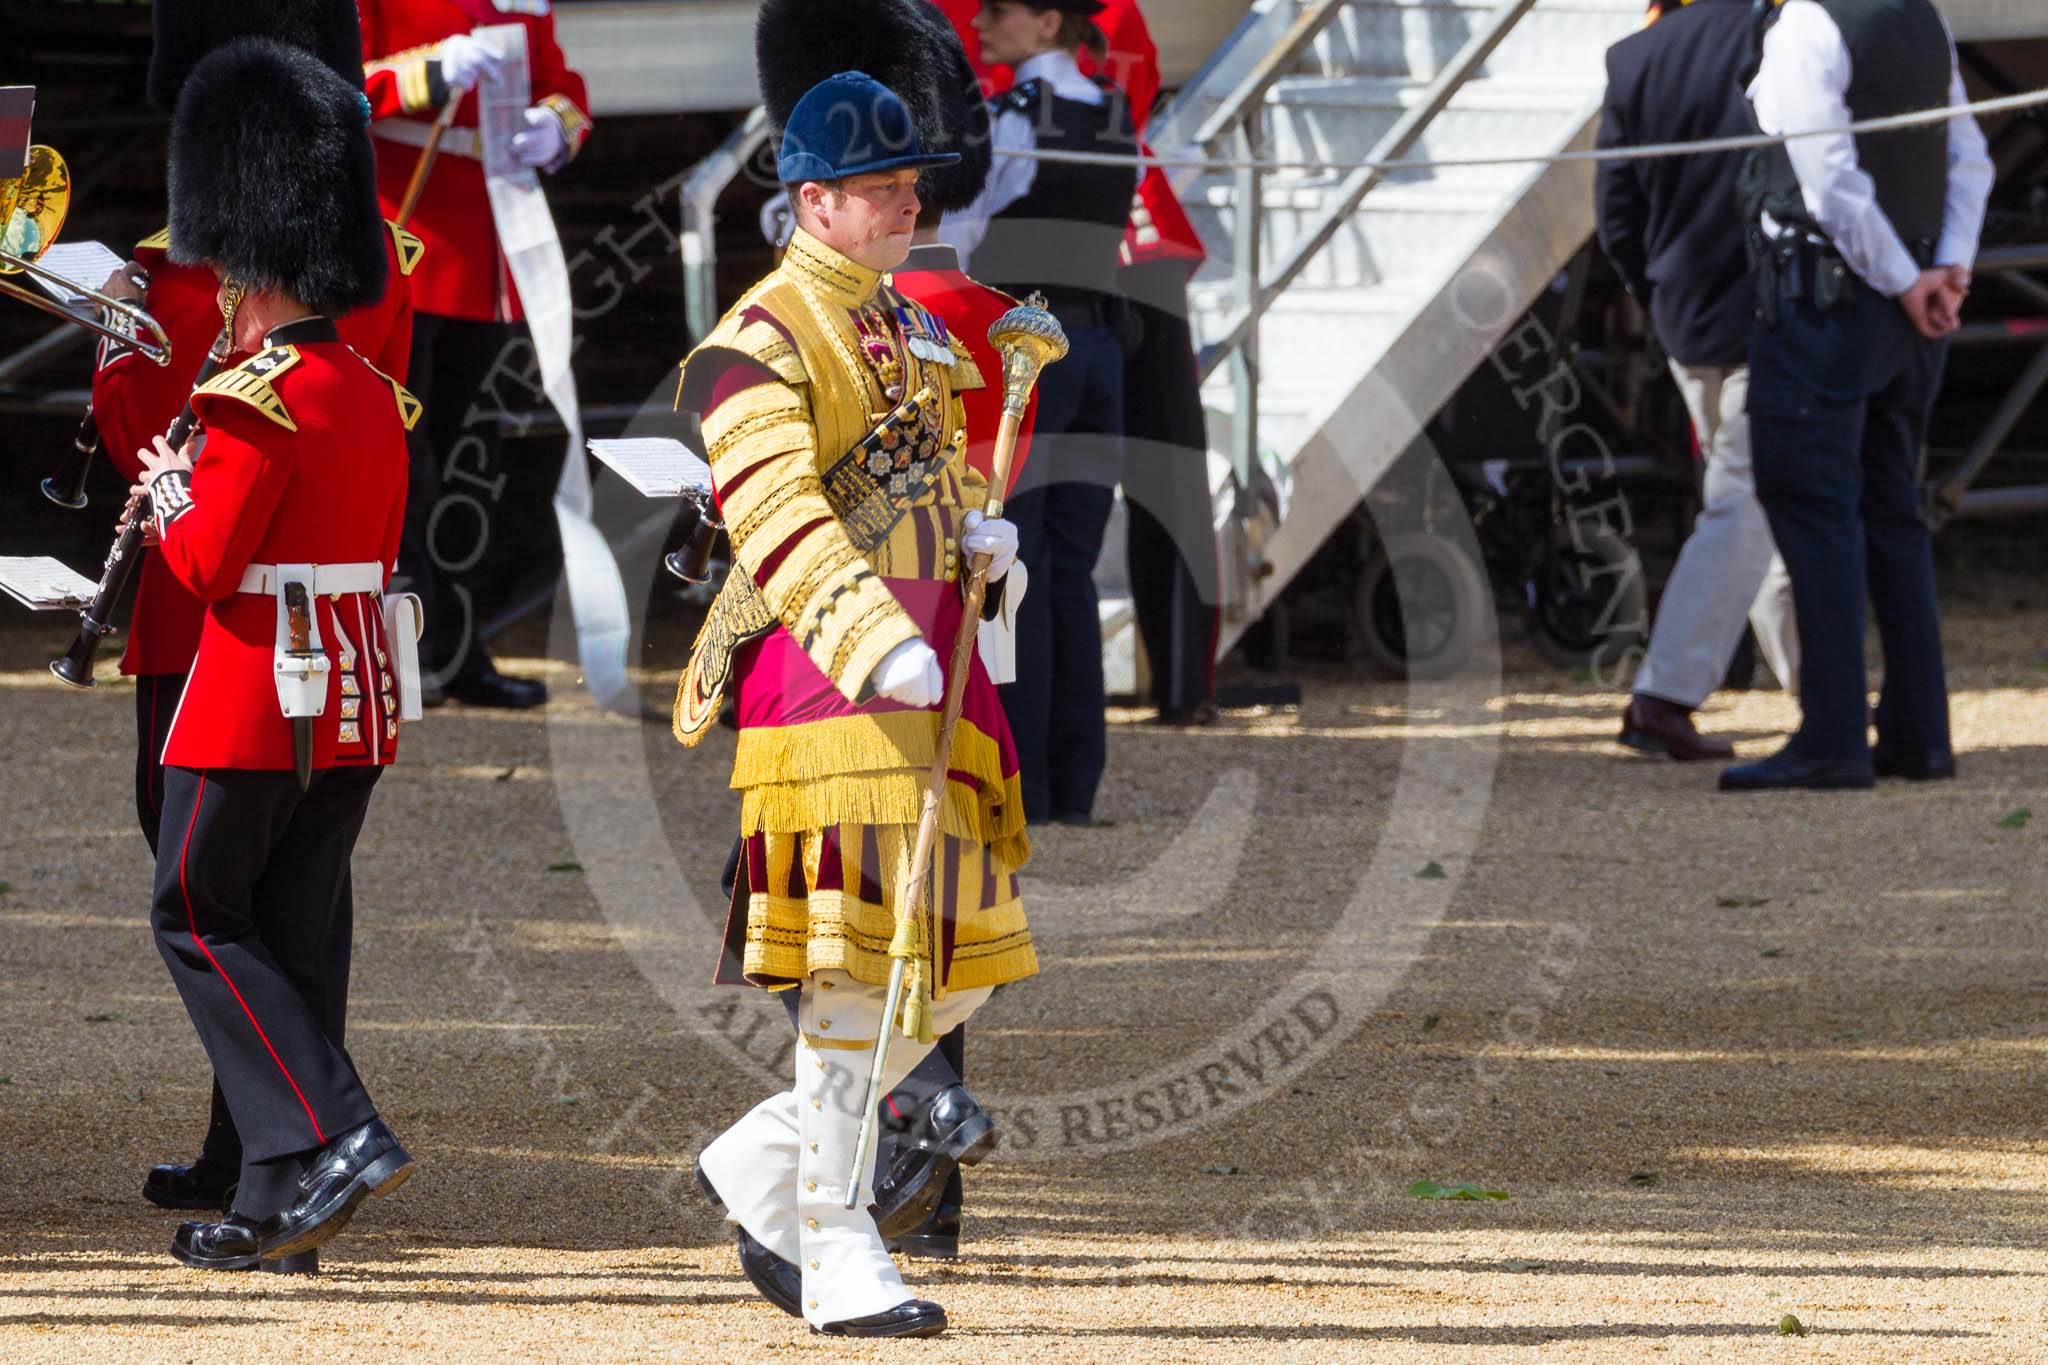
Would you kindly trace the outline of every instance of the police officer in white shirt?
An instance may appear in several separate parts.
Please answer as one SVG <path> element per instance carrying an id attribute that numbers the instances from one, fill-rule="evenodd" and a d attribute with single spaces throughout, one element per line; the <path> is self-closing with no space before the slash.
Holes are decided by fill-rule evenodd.
<path id="1" fill-rule="evenodd" d="M 1104 9 L 1101 0 L 986 0 L 974 22 L 985 63 L 1015 66 L 1016 85 L 993 103 L 993 170 L 981 195 L 964 210 L 947 213 L 938 232 L 974 278 L 1013 295 L 1041 292 L 1070 339 L 1069 355 L 1042 375 L 1030 454 L 1005 515 L 1019 527 L 1020 557 L 1033 585 L 1017 611 L 1017 679 L 1000 690 L 1018 752 L 1024 804 L 1029 821 L 1088 825 L 1104 764 L 1106 735 L 1098 601 L 1093 580 L 1122 464 L 1124 354 L 1134 319 L 1116 288 L 1122 241 L 1137 180 L 1135 168 L 1007 155 L 1019 151 L 1136 152 L 1126 104 L 1114 88 L 1082 75 L 1076 54 L 1085 46 L 1100 60 L 1107 45 L 1092 17 Z"/>
<path id="2" fill-rule="evenodd" d="M 1936 780 L 1954 775 L 1930 536 L 1916 475 L 1930 414 L 1969 283 L 1994 172 L 1980 128 L 1964 113 L 1941 123 L 1875 135 L 1798 138 L 1756 155 L 1748 171 L 1745 204 L 1758 269 L 1759 325 L 1752 341 L 1750 403 L 1757 488 L 1792 581 L 1801 645 L 1801 726 L 1779 754 L 1723 771 L 1721 789 L 1869 788 L 1877 775 Z M 1764 40 L 1761 65 L 1749 93 L 1763 131 L 1797 133 L 1967 102 L 1948 28 L 1930 0 L 1787 0 Z M 1877 619 L 1886 667 L 1872 746 L 1863 657 L 1866 594 Z"/>

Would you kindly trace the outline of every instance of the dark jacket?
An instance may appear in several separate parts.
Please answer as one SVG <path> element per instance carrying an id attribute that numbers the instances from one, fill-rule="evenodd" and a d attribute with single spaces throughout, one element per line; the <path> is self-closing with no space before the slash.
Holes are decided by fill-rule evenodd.
<path id="1" fill-rule="evenodd" d="M 1744 154 L 1735 152 L 1646 161 L 1602 162 L 1597 181 L 1599 238 L 1635 298 L 1647 307 L 1663 346 L 1674 359 L 1693 366 L 1735 366 L 1745 363 L 1755 307 L 1736 192 Z M 1704 139 L 1753 133 L 1756 129 L 1741 85 L 1755 59 L 1750 0 L 1695 0 L 1609 48 L 1608 86 L 1598 144 L 1601 148 Z"/>

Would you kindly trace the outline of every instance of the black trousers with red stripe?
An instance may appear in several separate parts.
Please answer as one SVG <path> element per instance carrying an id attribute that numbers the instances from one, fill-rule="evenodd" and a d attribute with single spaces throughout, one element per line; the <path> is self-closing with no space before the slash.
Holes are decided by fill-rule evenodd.
<path id="1" fill-rule="evenodd" d="M 349 863 L 381 768 L 365 767 L 318 770 L 304 792 L 290 771 L 166 768 L 152 927 L 161 953 L 205 1047 L 250 1164 L 316 1149 L 377 1115 L 341 1040 L 339 1022 L 345 1013 L 348 951 L 335 946 L 350 930 Z"/>
<path id="2" fill-rule="evenodd" d="M 187 682 L 185 674 L 137 675 L 137 748 L 135 774 L 138 820 L 153 856 L 158 850 L 164 795 L 165 770 L 160 760 L 164 744 Z M 205 1165 L 233 1170 L 242 1164 L 241 1142 L 217 1080 L 212 1084 L 209 1119 L 198 1160 Z"/>

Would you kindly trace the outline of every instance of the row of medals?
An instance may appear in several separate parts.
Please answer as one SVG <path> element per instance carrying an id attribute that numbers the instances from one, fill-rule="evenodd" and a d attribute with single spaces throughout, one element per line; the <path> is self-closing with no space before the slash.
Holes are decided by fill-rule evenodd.
<path id="1" fill-rule="evenodd" d="M 955 360 L 939 319 L 913 307 L 896 307 L 893 320 L 880 304 L 869 303 L 853 313 L 862 354 L 891 406 L 902 403 L 907 386 L 902 351 L 932 364 L 950 368 Z M 891 423 L 881 430 L 877 449 L 869 455 L 868 472 L 894 499 L 916 494 L 940 471 L 947 459 L 944 425 L 945 411 L 936 394 L 921 404 L 917 429 Z"/>

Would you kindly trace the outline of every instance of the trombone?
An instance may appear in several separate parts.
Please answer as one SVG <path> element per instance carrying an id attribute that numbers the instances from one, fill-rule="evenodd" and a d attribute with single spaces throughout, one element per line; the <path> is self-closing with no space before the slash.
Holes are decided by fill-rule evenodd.
<path id="1" fill-rule="evenodd" d="M 67 164 L 52 147 L 33 145 L 21 175 L 0 180 L 0 291 L 44 312 L 137 351 L 161 367 L 171 361 L 171 343 L 160 324 L 142 307 L 60 275 L 37 262 L 54 244 L 68 214 L 72 186 Z M 23 276 L 43 280 L 90 301 L 99 309 L 99 317 L 84 314 L 10 277 Z"/>

